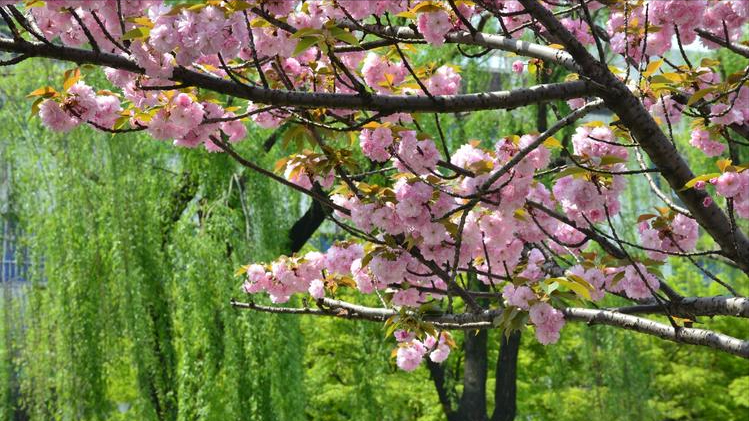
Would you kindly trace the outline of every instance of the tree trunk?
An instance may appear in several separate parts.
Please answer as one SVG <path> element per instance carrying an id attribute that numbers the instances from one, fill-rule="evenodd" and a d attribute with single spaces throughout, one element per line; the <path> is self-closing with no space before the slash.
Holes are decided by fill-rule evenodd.
<path id="1" fill-rule="evenodd" d="M 487 361 L 487 344 L 488 334 L 487 330 L 482 329 L 476 333 L 472 331 L 465 332 L 464 347 L 465 358 L 463 382 L 464 386 L 458 409 L 458 419 L 462 421 L 478 421 L 487 420 L 486 397 Z"/>
<path id="2" fill-rule="evenodd" d="M 521 336 L 521 331 L 515 331 L 508 337 L 502 335 L 500 350 L 496 365 L 495 377 L 496 381 L 494 398 L 495 400 L 495 406 L 491 421 L 511 421 L 515 418 L 517 409 L 516 398 L 517 360 Z"/>

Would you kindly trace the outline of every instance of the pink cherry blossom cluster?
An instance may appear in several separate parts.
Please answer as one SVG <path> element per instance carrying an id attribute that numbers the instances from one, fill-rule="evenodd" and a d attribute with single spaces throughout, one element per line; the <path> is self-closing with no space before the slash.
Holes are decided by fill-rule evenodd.
<path id="1" fill-rule="evenodd" d="M 700 128 L 692 130 L 689 144 L 699 149 L 708 157 L 713 157 L 721 155 L 724 151 L 726 147 L 723 143 L 713 140 L 710 134 L 707 130 L 699 129 Z"/>
<path id="2" fill-rule="evenodd" d="M 393 334 L 398 342 L 398 346 L 396 356 L 396 363 L 398 367 L 405 371 L 413 371 L 420 365 L 426 355 L 429 354 L 429 359 L 436 363 L 440 363 L 447 359 L 450 353 L 450 346 L 451 338 L 448 332 L 441 332 L 438 339 L 431 335 L 427 335 L 423 341 L 418 340 L 413 333 L 402 330 L 398 330 Z"/>
<path id="3" fill-rule="evenodd" d="M 712 105 L 710 109 L 711 117 L 710 119 L 711 123 L 727 126 L 733 124 L 742 124 L 749 120 L 749 88 L 745 85 L 739 88 L 738 92 L 730 94 L 725 98 L 725 102 L 718 102 Z"/>
<path id="4" fill-rule="evenodd" d="M 544 302 L 540 302 L 533 305 L 529 311 L 530 320 L 535 327 L 536 333 L 536 337 L 540 343 L 545 345 L 557 342 L 559 338 L 559 333 L 565 322 L 563 313 Z"/>
<path id="5" fill-rule="evenodd" d="M 609 291 L 615 293 L 624 293 L 630 298 L 637 300 L 651 297 L 655 291 L 659 289 L 660 283 L 657 277 L 647 270 L 647 267 L 638 261 L 635 265 L 629 265 L 622 268 L 607 268 L 606 288 Z"/>
<path id="6" fill-rule="evenodd" d="M 646 42 L 645 54 L 649 56 L 662 55 L 671 49 L 673 36 L 678 32 L 683 45 L 691 44 L 698 38 L 695 29 L 699 27 L 723 36 L 725 21 L 730 41 L 737 41 L 742 34 L 741 28 L 749 19 L 749 3 L 744 1 L 690 0 L 649 0 L 639 7 L 627 9 L 630 14 L 627 19 L 631 26 L 635 21 L 638 28 L 644 28 L 646 7 L 649 26 L 656 29 L 645 36 L 644 31 L 624 30 L 625 22 L 624 10 L 615 11 L 608 22 L 607 27 L 611 37 L 611 45 L 615 52 L 626 55 L 638 63 L 642 58 L 643 51 L 642 42 Z M 716 48 L 714 43 L 700 39 L 703 44 L 709 48 Z"/>
<path id="7" fill-rule="evenodd" d="M 732 171 L 727 171 L 710 181 L 715 187 L 716 192 L 721 196 L 732 199 L 735 211 L 738 216 L 744 218 L 749 218 L 749 171 L 745 171 L 740 172 Z"/>
<path id="8" fill-rule="evenodd" d="M 121 109 L 120 101 L 116 95 L 107 92 L 98 96 L 91 87 L 82 82 L 76 82 L 60 97 L 60 101 L 50 98 L 44 100 L 40 103 L 39 116 L 43 124 L 50 129 L 55 131 L 66 132 L 85 122 L 90 122 L 101 127 L 110 128 L 120 116 Z"/>
<path id="9" fill-rule="evenodd" d="M 661 260 L 665 260 L 668 255 L 660 252 L 661 251 L 676 253 L 686 253 L 694 250 L 698 236 L 698 225 L 695 220 L 682 214 L 677 214 L 667 225 L 662 218 L 655 219 L 656 223 L 647 221 L 643 221 L 637 226 L 643 247 L 650 249 L 647 253 L 652 259 Z"/>

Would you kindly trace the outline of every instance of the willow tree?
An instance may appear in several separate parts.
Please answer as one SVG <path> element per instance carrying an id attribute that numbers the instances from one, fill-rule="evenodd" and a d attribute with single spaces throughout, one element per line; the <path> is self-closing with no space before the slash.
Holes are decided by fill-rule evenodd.
<path id="1" fill-rule="evenodd" d="M 264 312 L 383 321 L 397 341 L 396 362 L 403 370 L 415 370 L 426 358 L 447 419 L 506 419 L 514 417 L 514 363 L 519 331 L 531 325 L 540 343 L 555 344 L 566 321 L 608 325 L 688 345 L 701 345 L 749 359 L 749 342 L 714 330 L 692 327 L 699 317 L 719 316 L 739 319 L 749 317 L 749 300 L 740 296 L 746 281 L 708 270 L 705 260 L 749 273 L 749 241 L 743 231 L 749 214 L 749 173 L 741 162 L 749 139 L 749 69 L 720 76 L 717 61 L 691 56 L 683 46 L 695 43 L 748 58 L 749 50 L 740 40 L 749 18 L 749 2 L 739 1 L 392 1 L 209 1 L 177 4 L 158 1 L 28 1 L 22 6 L 7 0 L 0 2 L 9 34 L 0 39 L 0 50 L 9 53 L 4 66 L 39 57 L 73 63 L 56 84 L 34 90 L 32 110 L 50 130 L 65 132 L 84 124 L 109 133 L 145 131 L 155 139 L 173 141 L 175 146 L 221 152 L 250 170 L 310 197 L 326 217 L 351 236 L 327 250 L 242 266 L 247 294 L 269 293 L 273 305 L 259 304 L 252 298 L 231 305 Z M 461 139 L 446 139 L 440 116 L 512 109 L 548 103 L 557 120 L 538 131 L 476 141 L 468 131 Z M 514 72 L 536 74 L 505 91 L 463 92 L 458 66 L 499 51 L 526 58 L 512 63 Z M 297 148 L 272 169 L 260 164 L 245 141 L 247 119 L 264 128 L 289 125 L 283 140 Z M 668 258 L 682 259 L 725 290 L 727 296 L 687 296 L 666 282 L 660 269 Z M 466 356 L 461 396 L 447 388 L 442 364 L 454 343 L 449 331 L 480 331 L 464 337 Z M 640 178 L 664 204 L 625 221 L 619 197 Z M 486 409 L 487 330 L 497 328 L 505 334 L 498 362 L 495 410 L 490 417 Z M 690 145 L 711 158 L 712 168 L 697 168 L 673 138 L 674 124 L 692 121 Z M 449 63 L 418 63 L 438 48 L 457 48 L 464 57 Z M 117 92 L 93 89 L 87 78 L 92 69 L 102 68 Z M 607 295 L 618 295 L 632 302 L 613 309 L 592 305 Z M 593 111 L 606 109 L 615 117 L 610 123 L 583 120 Z M 309 294 L 299 307 L 281 306 L 295 294 Z M 637 238 L 626 239 L 620 227 L 637 225 Z M 562 74 L 562 82 L 544 83 L 546 73 Z M 554 138 L 565 128 L 575 128 L 572 137 Z M 559 102 L 566 101 L 573 110 L 563 114 Z M 696 246 L 701 232 L 712 240 Z"/>
<path id="2" fill-rule="evenodd" d="M 32 67 L 25 63 L 5 73 L 0 81 L 0 138 L 3 145 L 1 159 L 10 169 L 7 180 L 11 185 L 7 209 L 19 228 L 16 247 L 28 250 L 30 269 L 21 288 L 3 303 L 4 343 L 0 346 L 3 363 L 3 419 L 135 419 L 146 420 L 211 419 L 301 419 L 305 402 L 302 386 L 302 337 L 297 320 L 270 315 L 239 313 L 226 304 L 234 292 L 234 269 L 248 256 L 266 260 L 291 250 L 287 233 L 307 207 L 270 180 L 241 170 L 226 156 L 208 156 L 197 151 L 178 151 L 138 133 L 116 137 L 83 129 L 72 135 L 48 133 L 35 121 L 26 119 L 25 95 L 60 69 L 53 63 Z M 256 202 L 269 195 L 283 197 L 288 205 L 286 215 L 277 215 L 275 207 L 258 205 L 243 208 L 242 200 Z M 268 166 L 280 156 L 259 146 L 257 152 Z M 260 146 L 268 133 L 253 133 Z M 273 380 L 279 376 L 289 380 L 284 386 Z M 204 385 L 219 378 L 221 382 L 205 389 Z"/>

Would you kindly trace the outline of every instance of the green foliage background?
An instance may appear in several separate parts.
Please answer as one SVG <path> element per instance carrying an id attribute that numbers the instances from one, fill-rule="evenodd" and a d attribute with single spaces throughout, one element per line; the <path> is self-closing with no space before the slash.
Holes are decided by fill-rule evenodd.
<path id="1" fill-rule="evenodd" d="M 0 420 L 439 420 L 444 419 L 426 368 L 409 374 L 397 371 L 389 357 L 393 344 L 378 324 L 275 316 L 231 309 L 230 298 L 242 296 L 233 270 L 248 262 L 272 259 L 288 250 L 287 231 L 306 208 L 307 202 L 267 179 L 242 170 L 224 155 L 179 149 L 138 134 L 111 136 L 82 128 L 65 135 L 49 132 L 28 116 L 29 105 L 23 96 L 40 85 L 55 83 L 61 68 L 35 61 L 5 71 L 0 80 L 0 155 L 11 176 L 10 212 L 2 216 L 15 222 L 24 232 L 21 241 L 31 255 L 30 281 L 19 294 L 6 288 L 0 315 Z M 749 364 L 743 360 L 703 348 L 682 346 L 614 329 L 569 324 L 557 346 L 542 347 L 526 331 L 519 356 L 519 420 L 749 420 Z M 489 140 L 535 127 L 535 109 L 443 117 L 441 122 L 452 150 L 469 137 Z M 723 294 L 690 266 L 674 262 L 668 279 L 688 294 Z M 241 151 L 268 168 L 285 153 L 279 145 L 267 153 L 260 146 L 269 132 L 252 130 Z M 744 321 L 704 320 L 711 327 L 741 338 L 749 338 L 749 327 Z M 463 69 L 469 91 L 508 81 L 492 80 L 475 66 Z M 624 212 L 640 210 L 647 190 L 634 188 Z M 738 274 L 716 267 L 724 276 L 736 278 L 743 293 L 749 292 L 747 281 Z M 497 358 L 498 332 L 490 333 L 490 361 Z M 453 373 L 460 373 L 460 350 L 446 362 Z M 436 134 L 435 122 L 424 118 L 425 129 Z M 490 371 L 488 393 L 493 395 L 493 375 Z"/>

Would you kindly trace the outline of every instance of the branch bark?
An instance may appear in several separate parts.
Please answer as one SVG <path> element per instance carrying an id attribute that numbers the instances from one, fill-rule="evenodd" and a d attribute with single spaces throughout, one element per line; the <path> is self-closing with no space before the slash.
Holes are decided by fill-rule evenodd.
<path id="1" fill-rule="evenodd" d="M 729 49 L 735 53 L 745 57 L 749 59 L 749 47 L 740 44 L 732 43 L 710 32 L 703 29 L 698 28 L 694 30 L 700 37 Z"/>
<path id="2" fill-rule="evenodd" d="M 671 326 L 647 319 L 620 312 L 615 309 L 567 308 L 563 310 L 566 320 L 596 324 L 604 324 L 638 332 L 682 343 L 705 346 L 749 359 L 749 341 L 744 341 L 719 333 L 707 330 L 681 327 L 676 330 Z M 395 309 L 373 308 L 367 307 L 327 298 L 323 298 L 317 301 L 320 308 L 295 308 L 264 306 L 253 303 L 230 302 L 234 307 L 253 309 L 259 311 L 287 314 L 303 314 L 375 321 L 381 322 L 398 313 Z M 733 315 L 744 317 L 749 313 L 749 298 L 714 297 L 687 297 L 679 304 L 669 303 L 692 316 Z M 493 320 L 501 314 L 501 310 L 486 310 L 480 313 L 471 313 L 432 315 L 426 315 L 422 319 L 441 329 L 464 330 L 487 329 L 494 328 Z M 663 314 L 665 307 L 660 305 L 643 308 L 643 313 Z M 411 312 L 412 317 L 417 315 Z"/>
<path id="3" fill-rule="evenodd" d="M 570 54 L 562 50 L 542 45 L 498 35 L 479 32 L 472 34 L 468 31 L 449 32 L 445 37 L 446 43 L 478 46 L 515 53 L 522 56 L 531 57 L 558 64 L 573 72 L 577 73 L 581 70 Z M 403 40 L 423 40 L 423 36 L 410 27 L 398 26 L 387 26 L 368 24 L 363 25 L 345 20 L 338 25 L 351 30 L 359 30 L 361 26 L 367 31 L 381 36 Z"/>
<path id="4" fill-rule="evenodd" d="M 238 84 L 212 75 L 201 73 L 182 67 L 176 67 L 170 80 L 263 104 L 304 108 L 337 108 L 378 111 L 386 114 L 400 112 L 430 112 L 445 113 L 497 109 L 508 109 L 548 101 L 573 99 L 592 95 L 593 88 L 587 81 L 578 81 L 541 85 L 507 91 L 485 92 L 471 94 L 436 96 L 432 98 L 424 96 L 389 95 L 363 95 L 290 91 L 261 88 Z M 63 46 L 0 38 L 0 50 L 22 54 L 32 57 L 42 57 L 83 64 L 92 64 L 119 69 L 141 74 L 145 72 L 136 63 L 124 57 L 113 54 Z"/>
<path id="5" fill-rule="evenodd" d="M 590 325 L 597 324 L 604 324 L 638 332 L 676 342 L 704 346 L 727 352 L 745 358 L 749 359 L 749 341 L 744 341 L 719 333 L 708 330 L 682 327 L 677 328 L 658 322 L 630 315 L 604 310 L 577 308 L 565 308 L 563 312 L 567 320 L 585 322 Z"/>

